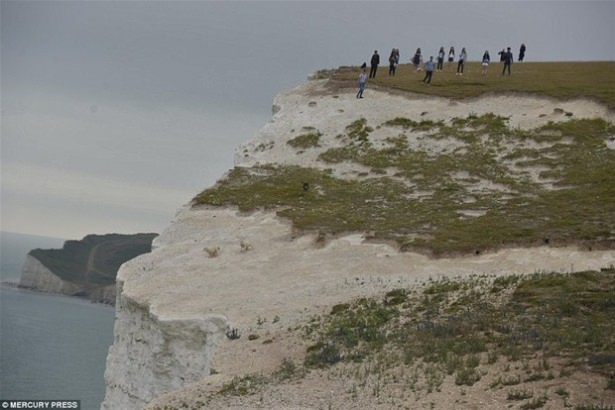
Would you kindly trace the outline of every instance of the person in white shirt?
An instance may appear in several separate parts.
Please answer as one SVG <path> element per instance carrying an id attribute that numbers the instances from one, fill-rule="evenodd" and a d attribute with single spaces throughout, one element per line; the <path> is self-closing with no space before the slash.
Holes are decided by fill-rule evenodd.
<path id="1" fill-rule="evenodd" d="M 487 71 L 490 61 L 490 55 L 488 50 L 486 50 L 482 58 L 482 70 L 481 74 L 484 75 L 488 74 L 487 73 Z"/>
<path id="2" fill-rule="evenodd" d="M 363 94 L 365 87 L 367 76 L 367 75 L 364 69 L 359 75 L 358 82 L 359 80 L 359 90 L 356 96 L 356 98 L 363 98 Z"/>
<path id="3" fill-rule="evenodd" d="M 425 77 L 422 82 L 428 85 L 430 84 L 435 64 L 434 59 L 433 61 L 433 56 L 431 56 L 429 61 L 426 62 L 425 66 L 426 70 L 426 74 Z"/>
<path id="4" fill-rule="evenodd" d="M 465 61 L 467 57 L 467 55 L 465 47 L 464 47 L 460 53 L 458 63 L 456 75 L 463 75 Z"/>

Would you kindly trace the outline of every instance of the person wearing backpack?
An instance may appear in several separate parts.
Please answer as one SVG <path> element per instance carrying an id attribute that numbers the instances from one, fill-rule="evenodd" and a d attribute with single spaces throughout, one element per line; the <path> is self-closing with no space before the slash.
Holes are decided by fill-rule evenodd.
<path id="1" fill-rule="evenodd" d="M 399 49 L 393 48 L 390 55 L 389 60 L 389 75 L 392 76 L 396 75 L 395 74 L 399 59 Z"/>

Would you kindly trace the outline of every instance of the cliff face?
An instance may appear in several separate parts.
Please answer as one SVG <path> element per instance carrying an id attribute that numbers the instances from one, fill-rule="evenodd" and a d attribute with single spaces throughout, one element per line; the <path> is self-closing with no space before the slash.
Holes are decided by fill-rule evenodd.
<path id="1" fill-rule="evenodd" d="M 52 272 L 37 259 L 31 255 L 27 255 L 26 260 L 23 266 L 20 278 L 19 286 L 27 288 L 51 293 L 55 293 L 71 295 L 78 292 L 80 288 L 79 286 L 71 282 L 63 280 Z"/>
<path id="2" fill-rule="evenodd" d="M 154 242 L 152 251 L 122 265 L 119 272 L 114 343 L 109 352 L 105 377 L 107 388 L 103 409 L 141 408 L 164 393 L 176 391 L 180 398 L 184 387 L 219 383 L 236 375 L 274 370 L 284 357 L 291 357 L 304 350 L 301 341 L 288 339 L 289 330 L 304 325 L 310 318 L 340 302 L 414 284 L 418 280 L 445 275 L 530 273 L 538 270 L 566 272 L 572 269 L 598 269 L 613 262 L 612 251 L 584 252 L 574 247 L 514 249 L 457 258 L 434 259 L 418 253 L 402 252 L 388 241 L 368 241 L 366 232 L 351 232 L 323 239 L 318 233 L 297 232 L 289 222 L 267 209 L 239 212 L 237 207 L 186 206 L 179 211 L 174 221 Z M 438 120 L 492 112 L 507 116 L 511 127 L 528 128 L 559 118 L 555 107 L 574 112 L 575 118 L 600 117 L 613 119 L 606 109 L 596 104 L 556 103 L 545 99 L 514 97 L 491 97 L 473 101 L 459 102 L 370 90 L 363 101 L 355 99 L 354 92 L 339 93 L 328 89 L 325 81 L 314 80 L 275 98 L 273 118 L 254 139 L 238 148 L 234 162 L 241 167 L 269 164 L 291 164 L 324 169 L 332 166 L 319 161 L 318 155 L 326 149 L 340 146 L 340 138 L 349 124 L 363 117 L 369 124 L 380 124 L 397 117 Z M 449 140 L 427 141 L 410 134 L 409 142 L 430 151 L 434 155 L 452 148 L 456 142 Z M 340 162 L 332 171 L 334 177 L 356 179 L 366 169 Z M 298 148 L 286 142 L 311 132 L 322 134 L 318 142 Z M 384 140 L 392 133 L 381 127 L 370 138 Z M 250 343 L 248 335 L 262 336 L 267 343 Z"/>
<path id="3" fill-rule="evenodd" d="M 115 278 L 120 265 L 136 256 L 151 250 L 151 243 L 156 234 L 140 234 L 130 235 L 111 234 L 107 235 L 89 235 L 78 241 L 66 241 L 62 249 L 34 249 L 29 252 L 21 272 L 19 286 L 43 292 L 55 293 L 78 296 L 86 296 L 95 301 L 114 304 L 116 299 Z"/>
<path id="4" fill-rule="evenodd" d="M 161 317 L 145 306 L 122 295 L 123 281 L 118 281 L 119 296 L 116 307 L 117 311 L 114 343 L 109 352 L 105 377 L 108 381 L 106 398 L 102 408 L 113 409 L 136 409 L 163 393 L 180 388 L 187 383 L 195 382 L 210 373 L 210 365 L 213 347 L 224 334 L 224 319 L 213 315 L 174 317 Z"/>

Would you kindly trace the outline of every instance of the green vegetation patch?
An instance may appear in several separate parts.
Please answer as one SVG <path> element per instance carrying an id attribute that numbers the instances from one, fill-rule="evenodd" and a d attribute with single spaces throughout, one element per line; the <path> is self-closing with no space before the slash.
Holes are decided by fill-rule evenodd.
<path id="1" fill-rule="evenodd" d="M 373 232 L 373 238 L 396 241 L 403 249 L 414 249 L 435 254 L 479 252 L 504 246 L 525 246 L 546 243 L 559 244 L 585 242 L 592 246 L 611 246 L 615 239 L 615 181 L 611 174 L 615 166 L 615 152 L 607 147 L 606 142 L 615 135 L 615 127 L 601 119 L 587 120 L 572 119 L 561 123 L 550 123 L 530 131 L 508 128 L 506 118 L 490 114 L 453 119 L 451 124 L 437 123 L 420 124 L 398 118 L 383 124 L 389 127 L 421 127 L 425 140 L 448 138 L 456 141 L 454 150 L 436 153 L 409 146 L 406 135 L 393 135 L 385 139 L 386 145 L 376 148 L 370 138 L 373 129 L 363 117 L 346 126 L 346 134 L 339 136 L 343 146 L 323 151 L 319 158 L 325 167 L 349 161 L 369 168 L 371 172 L 352 180 L 336 178 L 330 168 L 323 169 L 269 165 L 233 169 L 223 181 L 195 196 L 194 205 L 237 206 L 240 210 L 275 209 L 279 216 L 290 219 L 299 230 L 320 232 L 324 235 L 351 232 Z M 309 183 L 310 190 L 302 189 L 305 182 Z"/>
<path id="2" fill-rule="evenodd" d="M 249 374 L 241 377 L 236 376 L 230 381 L 224 384 L 218 393 L 222 395 L 237 396 L 244 396 L 250 394 L 252 394 L 260 389 L 269 382 L 268 378 L 262 375 L 253 374 Z"/>
<path id="3" fill-rule="evenodd" d="M 349 360 L 360 361 L 367 352 L 373 349 L 381 348 L 388 338 L 384 332 L 385 326 L 400 313 L 397 308 L 378 303 L 371 299 L 361 299 L 345 309 L 335 309 L 325 331 L 328 341 L 321 340 L 308 348 L 305 365 L 318 367 L 333 364 L 342 360 Z"/>
<path id="4" fill-rule="evenodd" d="M 615 269 L 611 266 L 600 271 L 585 271 L 566 274 L 554 273 L 502 276 L 475 275 L 465 278 L 442 278 L 430 279 L 417 287 L 392 289 L 379 297 L 359 298 L 334 305 L 328 313 L 312 317 L 307 325 L 296 330 L 302 332 L 307 346 L 302 364 L 284 358 L 278 369 L 269 375 L 248 374 L 225 383 L 218 393 L 222 395 L 239 396 L 257 394 L 271 384 L 300 381 L 308 372 L 326 370 L 329 378 L 351 378 L 356 386 L 365 386 L 368 379 L 374 381 L 372 394 L 377 396 L 390 386 L 403 385 L 409 395 L 416 397 L 440 390 L 446 380 L 451 380 L 463 392 L 477 388 L 483 391 L 485 387 L 510 402 L 519 402 L 520 408 L 541 408 L 548 402 L 559 403 L 580 400 L 562 386 L 556 389 L 543 386 L 545 381 L 556 387 L 578 372 L 599 374 L 607 381 L 601 386 L 596 386 L 595 397 L 601 397 L 600 389 L 615 389 L 608 380 L 615 372 Z M 585 403 L 574 408 L 608 408 L 599 404 Z"/>
<path id="5" fill-rule="evenodd" d="M 589 364 L 594 369 L 609 372 L 615 371 L 615 331 L 612 321 L 615 316 L 615 271 L 611 269 L 600 272 L 581 272 L 567 275 L 553 274 L 534 275 L 519 284 L 515 290 L 509 305 L 510 309 L 515 312 L 524 312 L 525 320 L 507 333 L 511 337 L 518 338 L 530 335 L 547 355 L 566 355 L 575 361 Z M 542 321 L 547 317 L 547 322 Z"/>
<path id="6" fill-rule="evenodd" d="M 390 126 L 395 126 L 400 127 L 404 129 L 409 129 L 413 131 L 430 130 L 437 126 L 442 126 L 445 124 L 441 121 L 437 122 L 430 120 L 415 121 L 407 118 L 401 117 L 396 117 L 395 119 L 386 121 L 381 125 Z"/>
<path id="7" fill-rule="evenodd" d="M 320 138 L 323 134 L 317 131 L 309 133 L 300 135 L 287 141 L 287 144 L 295 148 L 305 149 L 309 148 L 318 147 Z"/>
<path id="8" fill-rule="evenodd" d="M 472 386 L 485 375 L 483 366 L 495 363 L 510 363 L 506 367 L 524 368 L 524 373 L 495 373 L 490 376 L 492 389 L 557 378 L 552 363 L 564 363 L 567 374 L 588 369 L 607 378 L 615 372 L 615 268 L 589 271 L 568 274 L 553 273 L 496 278 L 476 275 L 468 279 L 432 279 L 419 291 L 396 289 L 382 298 L 360 299 L 313 321 L 306 336 L 315 342 L 306 350 L 305 367 L 329 367 L 341 362 L 370 362 L 369 368 L 381 373 L 382 378 L 389 371 L 408 374 L 414 366 L 428 367 L 437 381 L 452 376 L 458 386 Z M 510 390 L 509 400 L 523 400 L 534 395 L 524 387 Z M 403 296 L 404 302 L 392 305 L 387 301 L 392 295 Z M 408 367 L 403 372 L 399 366 Z"/>

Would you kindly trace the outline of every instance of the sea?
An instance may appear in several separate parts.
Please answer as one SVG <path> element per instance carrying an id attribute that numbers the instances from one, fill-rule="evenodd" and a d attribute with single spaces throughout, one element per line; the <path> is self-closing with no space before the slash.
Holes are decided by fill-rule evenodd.
<path id="1" fill-rule="evenodd" d="M 92 303 L 88 300 L 80 298 L 47 294 L 19 289 L 11 285 L 17 282 L 28 251 L 35 248 L 52 249 L 63 247 L 64 239 L 27 235 L 0 231 L 0 277 L 2 284 L 0 288 L 0 400 L 80 400 L 82 410 L 98 410 L 105 394 L 104 375 L 107 352 L 113 341 L 114 308 L 106 305 Z"/>

